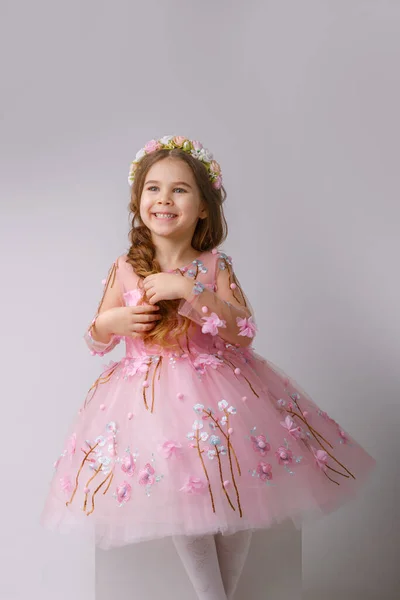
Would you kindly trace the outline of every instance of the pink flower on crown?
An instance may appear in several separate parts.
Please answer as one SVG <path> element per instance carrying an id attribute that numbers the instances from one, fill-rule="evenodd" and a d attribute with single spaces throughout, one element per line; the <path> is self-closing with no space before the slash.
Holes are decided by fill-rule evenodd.
<path id="1" fill-rule="evenodd" d="M 135 469 L 135 463 L 132 455 L 130 452 L 122 459 L 121 466 L 122 471 L 126 473 L 129 476 L 133 476 Z"/>
<path id="2" fill-rule="evenodd" d="M 157 140 L 153 139 L 146 143 L 146 144 L 144 148 L 146 153 L 148 154 L 153 152 L 162 148 L 161 144 Z"/>
<path id="3" fill-rule="evenodd" d="M 337 430 L 341 439 L 341 443 L 346 443 L 350 440 L 349 439 L 347 435 L 343 429 L 338 425 L 337 428 Z"/>
<path id="4" fill-rule="evenodd" d="M 286 429 L 287 429 L 291 436 L 297 440 L 298 439 L 302 437 L 302 432 L 301 427 L 297 426 L 293 420 L 289 415 L 287 416 L 286 416 L 285 420 L 279 423 Z"/>
<path id="5" fill-rule="evenodd" d="M 263 462 L 259 462 L 256 471 L 260 478 L 260 479 L 264 481 L 273 479 L 272 478 L 272 465 L 268 463 Z"/>
<path id="6" fill-rule="evenodd" d="M 186 138 L 183 136 L 175 136 L 173 139 L 173 140 L 178 147 L 182 147 L 184 142 L 186 141 Z"/>
<path id="7" fill-rule="evenodd" d="M 196 140 L 195 139 L 192 143 L 193 148 L 195 151 L 199 151 L 203 149 L 203 147 L 202 143 Z"/>
<path id="8" fill-rule="evenodd" d="M 160 453 L 166 458 L 168 459 L 172 457 L 173 456 L 179 456 L 180 454 L 180 450 L 183 446 L 178 442 L 171 440 L 167 440 L 169 441 L 164 442 L 159 448 Z"/>
<path id="9" fill-rule="evenodd" d="M 218 327 L 226 328 L 226 321 L 220 319 L 214 311 L 209 317 L 201 317 L 204 322 L 202 329 L 202 333 L 209 333 L 214 336 L 218 334 Z"/>
<path id="10" fill-rule="evenodd" d="M 326 464 L 328 459 L 328 455 L 326 451 L 318 449 L 318 451 L 315 447 L 311 446 L 312 451 L 317 465 L 322 471 L 326 472 L 327 468 Z"/>
<path id="11" fill-rule="evenodd" d="M 211 172 L 217 175 L 219 175 L 221 171 L 221 168 L 218 162 L 214 160 L 212 160 L 209 167 Z"/>
<path id="12" fill-rule="evenodd" d="M 240 330 L 239 335 L 238 333 L 239 336 L 254 337 L 256 330 L 256 326 L 254 322 L 253 321 L 253 317 L 251 316 L 247 318 L 242 318 L 238 317 L 236 318 L 236 322 Z"/>
<path id="13" fill-rule="evenodd" d="M 131 489 L 132 489 L 129 483 L 125 481 L 124 481 L 119 485 L 117 486 L 116 493 L 116 497 L 119 504 L 123 504 L 125 503 L 130 499 L 131 495 Z"/>
<path id="14" fill-rule="evenodd" d="M 154 468 L 149 464 L 151 463 L 146 463 L 145 467 L 139 472 L 139 484 L 142 485 L 151 485 L 155 482 L 155 478 L 154 474 L 155 472 Z"/>
<path id="15" fill-rule="evenodd" d="M 141 298 L 142 298 L 144 294 L 144 290 L 143 290 L 139 288 L 135 288 L 124 293 L 123 296 L 125 300 L 127 306 L 136 306 Z"/>
<path id="16" fill-rule="evenodd" d="M 257 436 L 251 436 L 251 440 L 253 445 L 253 449 L 258 452 L 264 457 L 271 448 L 270 444 L 266 441 L 266 437 L 264 435 L 261 435 Z"/>
<path id="17" fill-rule="evenodd" d="M 213 187 L 216 189 L 220 189 L 222 185 L 222 177 L 220 176 L 218 176 L 216 180 L 213 183 Z"/>
<path id="18" fill-rule="evenodd" d="M 180 490 L 190 494 L 199 494 L 203 492 L 206 488 L 206 484 L 202 479 L 191 476 L 190 475 L 188 479 L 185 483 Z"/>
<path id="19" fill-rule="evenodd" d="M 279 464 L 283 464 L 286 465 L 292 463 L 293 457 L 293 452 L 285 447 L 281 446 L 276 450 L 275 455 L 278 460 Z"/>

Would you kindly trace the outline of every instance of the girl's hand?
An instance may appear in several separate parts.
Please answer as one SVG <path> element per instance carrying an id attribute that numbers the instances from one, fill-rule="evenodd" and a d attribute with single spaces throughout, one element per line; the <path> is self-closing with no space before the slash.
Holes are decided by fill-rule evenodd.
<path id="1" fill-rule="evenodd" d="M 157 312 L 159 307 L 147 304 L 143 305 L 122 307 L 115 307 L 100 313 L 95 322 L 95 328 L 99 333 L 112 334 L 123 336 L 132 336 L 136 334 L 142 334 L 149 331 L 154 328 L 158 320 L 162 318 Z"/>
<path id="2" fill-rule="evenodd" d="M 148 276 L 143 281 L 143 287 L 150 304 L 152 305 L 162 300 L 171 300 L 184 298 L 193 287 L 193 281 L 179 274 L 157 273 Z"/>

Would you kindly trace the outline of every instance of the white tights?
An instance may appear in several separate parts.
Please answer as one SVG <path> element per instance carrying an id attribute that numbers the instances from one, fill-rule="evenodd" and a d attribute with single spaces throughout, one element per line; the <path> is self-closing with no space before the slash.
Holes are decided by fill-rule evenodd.
<path id="1" fill-rule="evenodd" d="M 173 536 L 173 541 L 179 555 L 187 573 L 196 592 L 199 600 L 232 600 L 249 550 L 251 539 L 251 531 L 245 530 L 226 536 L 221 534 L 200 536 Z"/>

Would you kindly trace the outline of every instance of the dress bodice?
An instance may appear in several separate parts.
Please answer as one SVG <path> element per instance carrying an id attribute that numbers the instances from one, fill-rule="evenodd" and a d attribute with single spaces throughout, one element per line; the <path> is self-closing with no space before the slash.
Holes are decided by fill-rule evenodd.
<path id="1" fill-rule="evenodd" d="M 193 280 L 199 282 L 212 291 L 216 291 L 216 280 L 218 264 L 218 255 L 209 251 L 203 253 L 195 260 L 180 269 L 167 272 L 175 272 Z M 125 306 L 133 306 L 137 305 L 142 296 L 142 291 L 139 285 L 140 278 L 134 271 L 132 267 L 126 260 L 127 256 L 123 255 L 118 258 L 117 276 Z M 181 353 L 188 351 L 188 342 L 191 349 L 196 348 L 197 352 L 210 353 L 216 350 L 221 343 L 221 337 L 204 335 L 199 324 L 192 322 L 186 336 L 180 336 L 177 340 L 181 349 Z M 157 345 L 152 345 L 144 342 L 140 335 L 136 337 L 129 337 L 125 336 L 126 354 L 129 357 L 146 354 L 173 355 L 177 351 L 166 348 L 161 348 Z"/>

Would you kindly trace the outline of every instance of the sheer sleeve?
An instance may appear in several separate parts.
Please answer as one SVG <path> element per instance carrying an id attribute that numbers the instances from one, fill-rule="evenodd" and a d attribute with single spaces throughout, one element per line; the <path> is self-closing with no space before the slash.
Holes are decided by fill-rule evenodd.
<path id="1" fill-rule="evenodd" d="M 106 279 L 104 283 L 104 287 L 103 294 L 97 309 L 96 314 L 84 335 L 84 339 L 92 355 L 98 355 L 102 356 L 112 350 L 121 340 L 121 336 L 113 334 L 107 344 L 97 340 L 92 336 L 95 334 L 95 326 L 97 317 L 103 312 L 111 308 L 120 306 L 124 306 L 124 302 L 120 282 L 118 276 L 118 271 L 119 263 L 117 259 L 110 268 Z"/>
<path id="2" fill-rule="evenodd" d="M 257 330 L 255 325 L 253 312 L 248 300 L 244 293 L 234 272 L 231 258 L 219 251 L 216 266 L 216 272 L 214 290 L 208 289 L 205 284 L 196 281 L 189 296 L 181 300 L 177 313 L 190 319 L 202 327 L 202 332 L 206 334 L 217 335 L 229 343 L 244 347 L 251 344 Z"/>

